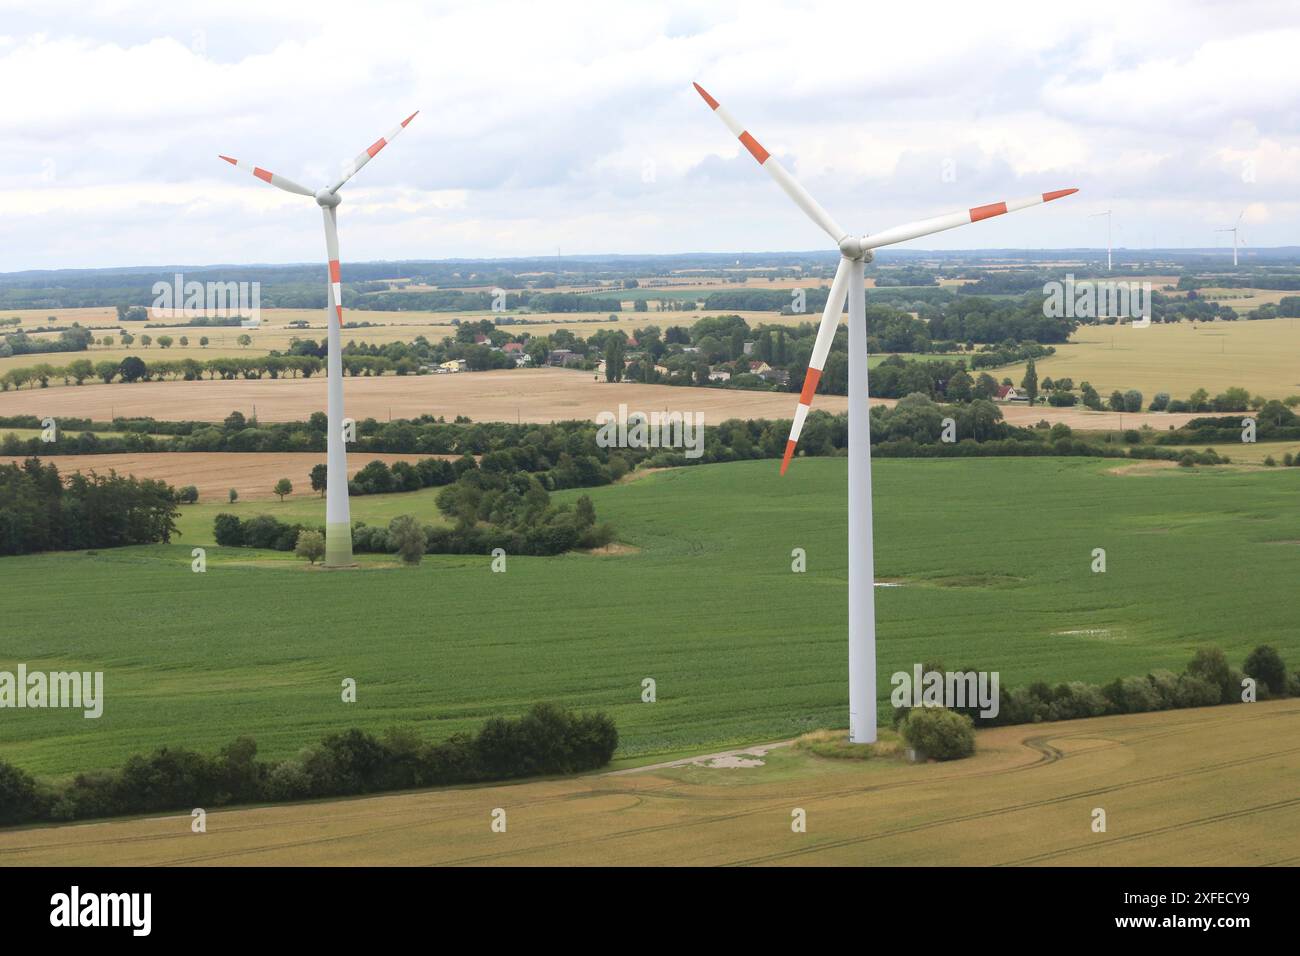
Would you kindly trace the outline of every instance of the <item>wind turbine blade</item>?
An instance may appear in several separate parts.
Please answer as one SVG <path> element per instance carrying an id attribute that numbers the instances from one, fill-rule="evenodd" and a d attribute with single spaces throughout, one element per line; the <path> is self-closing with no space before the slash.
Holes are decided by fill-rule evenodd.
<path id="1" fill-rule="evenodd" d="M 229 156 L 219 155 L 218 157 L 235 166 L 249 171 L 256 177 L 283 190 L 293 193 L 306 196 L 314 196 L 313 191 L 293 181 L 258 167 L 243 163 Z"/>
<path id="2" fill-rule="evenodd" d="M 850 259 L 842 257 L 833 278 L 804 381 L 779 474 L 784 475 L 795 450 L 803 425 L 808 413 L 848 295 Z M 855 409 L 853 413 L 861 413 Z"/>
<path id="3" fill-rule="evenodd" d="M 846 237 L 847 233 L 783 166 L 745 129 L 698 83 L 693 83 L 696 90 L 719 118 L 740 141 L 755 159 L 772 177 L 786 193 L 837 245 Z"/>
<path id="4" fill-rule="evenodd" d="M 389 143 L 393 141 L 418 114 L 418 110 L 388 132 L 355 158 L 339 179 L 329 187 L 329 192 L 335 192 L 363 167 Z"/>
<path id="5" fill-rule="evenodd" d="M 861 245 L 863 249 L 871 249 L 900 242 L 943 231 L 1045 203 L 1077 192 L 1076 187 L 1043 193 L 1035 196 L 975 207 L 962 211 L 897 226 L 862 238 Z"/>

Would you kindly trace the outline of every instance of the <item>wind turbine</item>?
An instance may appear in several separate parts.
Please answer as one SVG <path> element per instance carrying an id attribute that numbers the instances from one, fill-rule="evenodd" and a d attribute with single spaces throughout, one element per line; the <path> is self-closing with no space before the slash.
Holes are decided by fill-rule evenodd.
<path id="1" fill-rule="evenodd" d="M 714 112 L 793 201 L 835 242 L 842 255 L 830 288 L 780 469 L 784 476 L 794 452 L 847 299 L 849 331 L 849 413 L 848 539 L 849 543 L 849 686 L 850 742 L 869 743 L 876 741 L 876 683 L 873 544 L 864 268 L 876 248 L 924 236 L 1044 203 L 1077 192 L 1074 188 L 1039 194 L 1028 198 L 999 202 L 897 226 L 859 238 L 846 232 L 766 149 L 696 82 L 695 88 Z"/>
<path id="2" fill-rule="evenodd" d="M 1238 236 L 1240 223 L 1245 214 L 1243 209 L 1233 227 L 1214 230 L 1217 232 L 1231 232 L 1233 236 L 1233 264 L 1236 268 L 1238 263 Z"/>
<path id="3" fill-rule="evenodd" d="M 337 227 L 337 208 L 342 199 L 337 191 L 388 144 L 399 135 L 418 113 L 409 116 L 354 159 L 332 185 L 313 191 L 286 178 L 224 155 L 219 157 L 232 165 L 247 169 L 257 178 L 288 192 L 313 198 L 322 209 L 328 260 L 327 326 L 328 330 L 328 407 L 326 514 L 326 552 L 323 564 L 330 567 L 347 567 L 353 564 L 347 476 L 346 449 L 343 432 L 343 390 L 341 352 L 341 328 L 342 324 L 341 279 Z"/>
<path id="4" fill-rule="evenodd" d="M 1094 218 L 1105 215 L 1107 219 L 1107 270 L 1111 272 L 1112 266 L 1112 258 L 1111 227 L 1112 211 L 1109 209 L 1103 212 L 1094 214 L 1089 218 Z"/>

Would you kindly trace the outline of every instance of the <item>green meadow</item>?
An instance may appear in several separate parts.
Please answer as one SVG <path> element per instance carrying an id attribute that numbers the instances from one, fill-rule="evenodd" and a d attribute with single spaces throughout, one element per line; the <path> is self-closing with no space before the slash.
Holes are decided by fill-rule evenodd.
<path id="1" fill-rule="evenodd" d="M 264 756 L 284 756 L 344 726 L 412 725 L 431 739 L 476 728 L 487 716 L 518 713 L 538 699 L 610 711 L 621 730 L 623 757 L 713 749 L 847 725 L 845 459 L 798 459 L 783 480 L 770 460 L 667 470 L 588 492 L 627 547 L 613 554 L 508 559 L 507 573 L 492 573 L 487 556 L 430 556 L 414 570 L 371 555 L 352 573 L 311 569 L 287 555 L 215 548 L 210 520 L 224 505 L 187 508 L 176 544 L 109 551 L 0 558 L 0 668 L 101 670 L 105 675 L 104 716 L 94 721 L 70 711 L 0 710 L 0 757 L 42 775 L 118 765 L 126 755 L 166 744 L 213 750 L 240 733 L 253 735 Z M 877 579 L 903 585 L 876 589 L 881 718 L 888 719 L 889 675 L 923 661 L 998 670 L 1004 687 L 1037 679 L 1094 681 L 1184 665 L 1197 645 L 1218 643 L 1237 665 L 1255 644 L 1273 642 L 1295 668 L 1300 662 L 1293 595 L 1300 536 L 1300 469 L 1140 468 L 1115 475 L 1116 462 L 1085 459 L 891 460 L 875 466 Z M 374 524 L 408 511 L 432 521 L 434 491 L 353 499 L 353 517 Z M 323 502 L 241 503 L 234 510 L 319 521 Z M 192 573 L 190 548 L 208 547 L 208 571 Z M 357 680 L 357 703 L 340 701 L 342 679 Z M 794 548 L 807 552 L 807 572 L 790 570 Z M 656 681 L 657 702 L 640 701 L 646 678 Z M 1090 571 L 1097 547 L 1106 551 L 1106 573 Z"/>

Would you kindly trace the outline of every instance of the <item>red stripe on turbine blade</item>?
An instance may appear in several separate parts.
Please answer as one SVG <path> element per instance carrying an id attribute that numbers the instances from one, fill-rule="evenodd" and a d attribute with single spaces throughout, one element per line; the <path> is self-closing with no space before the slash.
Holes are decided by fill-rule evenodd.
<path id="1" fill-rule="evenodd" d="M 336 310 L 337 320 L 341 328 L 342 325 L 342 309 L 341 305 L 336 305 Z"/>
<path id="2" fill-rule="evenodd" d="M 1043 202 L 1047 202 L 1073 194 L 1077 192 L 1078 188 L 1065 189 L 1047 192 L 1042 194 L 1042 198 Z"/>
<path id="3" fill-rule="evenodd" d="M 369 147 L 366 152 L 372 159 L 386 144 L 386 140 L 382 137 Z"/>
<path id="4" fill-rule="evenodd" d="M 236 159 L 223 155 L 218 154 L 220 158 L 233 165 L 238 165 L 238 161 Z"/>
<path id="5" fill-rule="evenodd" d="M 796 441 L 788 439 L 780 470 L 782 476 L 785 474 L 796 447 Z"/>
<path id="6" fill-rule="evenodd" d="M 711 109 L 715 110 L 719 107 L 719 103 L 698 83 L 693 83 L 694 87 Z"/>
<path id="7" fill-rule="evenodd" d="M 743 131 L 740 135 L 740 141 L 744 144 L 760 165 L 764 164 L 770 155 L 748 131 Z"/>
<path id="8" fill-rule="evenodd" d="M 331 282 L 341 282 L 340 271 L 340 264 L 339 260 L 329 260 L 329 271 Z"/>
<path id="9" fill-rule="evenodd" d="M 816 391 L 822 372 L 821 370 L 809 367 L 806 373 L 799 401 L 801 404 L 810 406 Z"/>
<path id="10" fill-rule="evenodd" d="M 1005 202 L 1000 202 L 973 208 L 969 210 L 970 218 L 971 223 L 976 222 L 1007 213 L 1007 207 Z"/>
<path id="11" fill-rule="evenodd" d="M 409 122 L 415 118 L 419 111 L 413 113 L 404 120 L 402 121 L 401 126 L 406 127 L 409 123 Z"/>
<path id="12" fill-rule="evenodd" d="M 268 183 L 272 183 L 272 173 L 259 167 L 255 167 L 253 173 L 256 177 L 262 179 Z"/>

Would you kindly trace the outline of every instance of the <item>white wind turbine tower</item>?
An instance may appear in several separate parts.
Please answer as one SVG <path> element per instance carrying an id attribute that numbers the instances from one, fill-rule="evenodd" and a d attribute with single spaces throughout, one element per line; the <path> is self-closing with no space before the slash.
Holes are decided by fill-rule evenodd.
<path id="1" fill-rule="evenodd" d="M 1237 268 L 1238 262 L 1238 238 L 1240 222 L 1244 216 L 1244 208 L 1231 228 L 1216 229 L 1216 232 L 1231 232 L 1233 237 L 1233 265 Z"/>
<path id="2" fill-rule="evenodd" d="M 329 274 L 327 300 L 328 354 L 327 362 L 328 406 L 326 513 L 326 552 L 324 566 L 347 567 L 352 565 L 352 546 L 347 477 L 346 449 L 343 432 L 343 381 L 341 357 L 341 328 L 342 324 L 341 279 L 337 227 L 337 208 L 342 198 L 337 191 L 387 144 L 397 137 L 419 112 L 409 116 L 354 159 L 332 185 L 313 191 L 281 176 L 224 155 L 219 157 L 233 165 L 247 169 L 256 177 L 285 191 L 313 198 L 322 209 L 327 250 Z"/>
<path id="3" fill-rule="evenodd" d="M 1089 218 L 1096 218 L 1104 215 L 1107 219 L 1107 270 L 1111 272 L 1112 266 L 1112 252 L 1111 231 L 1112 211 L 1108 209 L 1106 211 L 1094 214 Z"/>
<path id="4" fill-rule="evenodd" d="M 833 219 L 768 151 L 696 82 L 695 88 L 714 112 L 793 201 L 835 242 L 842 255 L 831 285 L 781 466 L 783 476 L 794 452 L 847 299 L 849 331 L 849 459 L 848 494 L 849 590 L 849 702 L 851 743 L 873 743 L 876 739 L 876 682 L 872 500 L 869 425 L 864 266 L 873 256 L 872 250 L 1044 203 L 1077 192 L 1074 188 L 1038 194 L 1031 197 L 991 204 L 905 224 L 862 237 L 852 236 Z"/>

